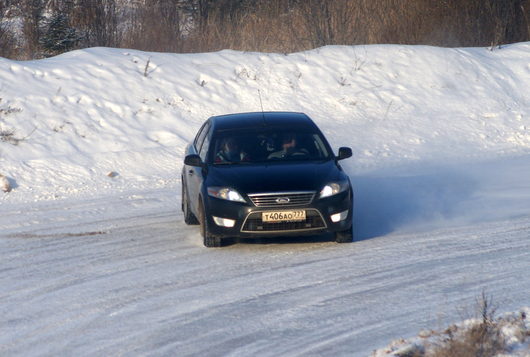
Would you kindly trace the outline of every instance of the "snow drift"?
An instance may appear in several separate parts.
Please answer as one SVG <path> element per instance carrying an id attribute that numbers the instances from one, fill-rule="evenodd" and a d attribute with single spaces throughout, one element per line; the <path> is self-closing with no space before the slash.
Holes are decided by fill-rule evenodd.
<path id="1" fill-rule="evenodd" d="M 367 237 L 386 233 L 406 224 L 452 219 L 477 210 L 474 217 L 499 218 L 526 213 L 530 203 L 528 189 L 516 194 L 508 189 L 515 185 L 529 186 L 516 178 L 528 175 L 526 156 L 530 150 L 530 43 L 519 43 L 491 51 L 485 48 L 449 49 L 421 46 L 400 46 L 386 45 L 345 47 L 333 46 L 287 55 L 226 51 L 204 54 L 167 54 L 103 48 L 80 50 L 45 60 L 22 62 L 0 59 L 0 130 L 11 133 L 16 142 L 0 142 L 0 169 L 16 187 L 9 195 L 3 195 L 2 208 L 10 202 L 58 199 L 66 197 L 89 197 L 138 188 L 177 187 L 184 146 L 207 117 L 218 114 L 260 110 L 258 89 L 262 94 L 264 110 L 288 110 L 305 112 L 317 122 L 334 147 L 351 146 L 355 156 L 345 166 L 356 186 L 358 233 Z M 506 158 L 514 163 L 507 169 Z M 489 206 L 497 206 L 492 210 L 482 211 Z"/>

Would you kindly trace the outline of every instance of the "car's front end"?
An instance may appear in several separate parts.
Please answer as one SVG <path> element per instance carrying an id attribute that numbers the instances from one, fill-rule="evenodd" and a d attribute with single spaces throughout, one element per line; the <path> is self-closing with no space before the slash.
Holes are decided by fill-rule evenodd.
<path id="1" fill-rule="evenodd" d="M 230 179 L 219 182 L 219 178 L 224 176 L 222 172 L 211 176 L 216 177 L 215 181 L 206 180 L 202 189 L 203 204 L 205 209 L 208 228 L 211 234 L 223 238 L 233 237 L 250 238 L 279 236 L 306 235 L 344 231 L 352 226 L 353 194 L 348 177 L 337 169 L 334 161 L 316 164 L 301 164 L 288 166 L 282 165 L 259 167 L 230 167 Z M 228 170 L 223 167 L 216 170 Z"/>

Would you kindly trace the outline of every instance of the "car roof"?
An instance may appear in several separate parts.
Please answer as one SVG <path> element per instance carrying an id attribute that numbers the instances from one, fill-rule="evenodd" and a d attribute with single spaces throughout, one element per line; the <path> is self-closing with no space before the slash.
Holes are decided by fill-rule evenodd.
<path id="1" fill-rule="evenodd" d="M 295 127 L 296 128 L 317 129 L 315 124 L 305 113 L 291 112 L 251 112 L 247 113 L 240 113 L 214 116 L 209 119 L 212 123 L 214 131 L 219 131 L 263 127 L 280 127 L 286 129 Z"/>

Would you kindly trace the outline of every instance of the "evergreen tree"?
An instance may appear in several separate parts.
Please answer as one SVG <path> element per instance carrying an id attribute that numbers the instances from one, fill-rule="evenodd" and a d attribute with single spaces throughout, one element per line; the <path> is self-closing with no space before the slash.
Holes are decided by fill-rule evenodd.
<path id="1" fill-rule="evenodd" d="M 62 13 L 57 13 L 52 16 L 47 23 L 46 29 L 40 40 L 40 43 L 44 51 L 46 56 L 52 56 L 69 51 L 69 50 L 73 49 L 81 38 L 77 33 L 76 29 L 70 26 L 68 17 Z"/>

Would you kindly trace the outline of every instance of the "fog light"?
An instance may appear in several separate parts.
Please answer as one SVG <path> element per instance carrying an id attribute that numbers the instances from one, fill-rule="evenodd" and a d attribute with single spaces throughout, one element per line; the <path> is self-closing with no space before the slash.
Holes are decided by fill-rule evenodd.
<path id="1" fill-rule="evenodd" d="M 348 214 L 348 210 L 345 210 L 345 211 L 331 215 L 331 218 L 332 222 L 336 223 L 343 220 L 347 218 Z"/>
<path id="2" fill-rule="evenodd" d="M 214 222 L 218 225 L 224 227 L 232 228 L 235 224 L 235 220 L 217 217 L 213 216 Z"/>

